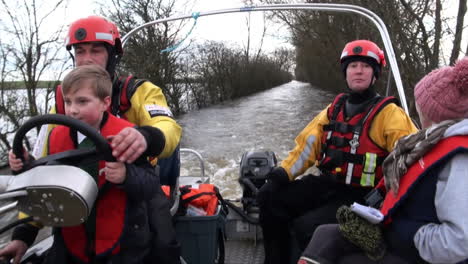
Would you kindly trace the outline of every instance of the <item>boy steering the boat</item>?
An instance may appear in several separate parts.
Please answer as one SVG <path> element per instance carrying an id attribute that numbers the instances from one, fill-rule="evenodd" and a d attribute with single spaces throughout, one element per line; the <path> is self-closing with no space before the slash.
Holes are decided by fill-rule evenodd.
<path id="1" fill-rule="evenodd" d="M 99 188 L 99 195 L 87 220 L 81 225 L 54 229 L 54 243 L 47 256 L 46 263 L 151 263 L 150 255 L 151 245 L 153 237 L 149 226 L 147 205 L 156 192 L 160 192 L 159 178 L 146 158 L 141 158 L 130 164 L 119 162 L 108 162 L 102 161 L 92 164 L 85 164 L 80 167 L 89 173 L 95 180 Z M 65 110 L 66 115 L 84 122 L 96 129 L 105 137 L 110 140 L 121 131 L 126 128 L 135 127 L 132 123 L 116 117 L 108 112 L 111 101 L 112 91 L 112 84 L 109 74 L 101 67 L 97 65 L 87 65 L 74 68 L 65 78 L 62 85 Z M 72 149 L 93 147 L 93 142 L 80 133 L 64 126 L 57 126 L 50 132 L 48 140 L 48 155 Z M 5 248 L 0 251 L 0 256 L 14 258 L 14 263 L 19 263 L 22 256 L 35 239 L 39 230 L 38 224 L 23 224 L 15 229 L 12 236 L 12 241 Z M 12 170 L 16 171 L 22 169 L 23 163 L 10 150 L 9 157 L 9 163 Z"/>
<path id="2" fill-rule="evenodd" d="M 296 145 L 287 158 L 283 160 L 280 166 L 272 170 L 267 176 L 269 180 L 261 189 L 258 196 L 260 207 L 260 221 L 263 231 L 266 263 L 291 263 L 291 231 L 289 227 L 292 226 L 299 247 L 304 250 L 317 225 L 336 222 L 335 214 L 339 206 L 357 201 L 364 203 L 363 198 L 382 178 L 382 163 L 384 159 L 393 148 L 398 139 L 417 131 L 410 118 L 398 105 L 397 100 L 393 97 L 383 97 L 376 93 L 374 85 L 386 63 L 383 51 L 373 42 L 366 40 L 357 40 L 346 44 L 340 58 L 341 66 L 347 85 L 346 93 L 339 94 L 330 105 L 315 117 L 296 138 Z M 317 177 L 311 175 L 295 180 L 299 176 L 317 164 L 321 175 Z"/>

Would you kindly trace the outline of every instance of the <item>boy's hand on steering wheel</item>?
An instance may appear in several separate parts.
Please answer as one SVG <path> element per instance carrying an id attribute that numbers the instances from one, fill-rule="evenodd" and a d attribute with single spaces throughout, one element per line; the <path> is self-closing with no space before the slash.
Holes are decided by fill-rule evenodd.
<path id="1" fill-rule="evenodd" d="M 19 171 L 23 168 L 24 164 L 22 160 L 15 155 L 11 149 L 8 156 L 9 164 L 9 165 L 12 171 Z M 29 154 L 25 149 L 23 152 L 24 160 L 27 162 L 29 159 Z"/>

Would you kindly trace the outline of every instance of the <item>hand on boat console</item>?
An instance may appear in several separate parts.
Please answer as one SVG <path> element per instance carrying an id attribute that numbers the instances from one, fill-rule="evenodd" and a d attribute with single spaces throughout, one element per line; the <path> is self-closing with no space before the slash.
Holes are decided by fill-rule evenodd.
<path id="1" fill-rule="evenodd" d="M 10 263 L 9 261 L 12 257 L 13 259 L 13 264 L 19 264 L 22 258 L 26 252 L 28 247 L 26 243 L 20 240 L 13 240 L 6 246 L 0 250 L 0 261 L 8 261 L 4 263 Z"/>
<path id="2" fill-rule="evenodd" d="M 137 129 L 128 127 L 119 132 L 119 133 L 111 138 L 111 145 L 113 150 L 112 154 L 118 161 L 122 162 L 131 163 L 135 161 L 145 151 L 147 147 L 147 143 L 144 137 Z"/>

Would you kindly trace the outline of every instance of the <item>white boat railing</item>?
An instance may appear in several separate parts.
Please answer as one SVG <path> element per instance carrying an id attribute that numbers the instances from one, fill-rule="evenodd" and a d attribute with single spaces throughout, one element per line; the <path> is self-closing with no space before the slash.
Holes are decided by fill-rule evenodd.
<path id="1" fill-rule="evenodd" d="M 198 178 L 200 183 L 209 183 L 209 175 L 208 177 L 205 173 L 205 167 L 204 160 L 201 154 L 198 152 L 192 149 L 186 148 L 181 148 L 180 151 L 181 154 L 191 154 L 195 156 L 199 162 L 200 174 L 200 176 L 195 178 Z M 192 176 L 192 175 L 188 176 L 179 176 L 183 178 L 188 178 Z"/>
<path id="2" fill-rule="evenodd" d="M 365 8 L 356 5 L 340 4 L 314 3 L 303 3 L 301 4 L 278 4 L 251 6 L 247 6 L 236 8 L 232 8 L 201 12 L 197 12 L 190 15 L 183 15 L 159 19 L 143 24 L 129 31 L 122 39 L 122 46 L 126 43 L 130 37 L 142 29 L 156 24 L 173 21 L 208 16 L 231 13 L 265 11 L 277 11 L 302 10 L 336 12 L 352 13 L 360 15 L 370 20 L 377 28 L 381 36 L 386 54 L 399 96 L 403 110 L 409 114 L 405 93 L 401 77 L 392 43 L 387 29 L 381 18 L 371 11 Z"/>
<path id="3" fill-rule="evenodd" d="M 202 183 L 209 183 L 209 177 L 205 175 L 205 170 L 204 159 L 200 153 L 192 149 L 185 148 L 181 148 L 180 151 L 181 154 L 189 154 L 195 156 L 199 162 L 200 172 L 200 176 L 196 177 L 190 176 L 183 176 L 179 175 L 179 177 L 176 181 L 175 188 L 172 194 L 173 204 L 170 209 L 171 215 L 175 215 L 177 211 L 180 204 L 179 199 L 181 195 L 179 188 L 180 185 L 190 185 Z"/>

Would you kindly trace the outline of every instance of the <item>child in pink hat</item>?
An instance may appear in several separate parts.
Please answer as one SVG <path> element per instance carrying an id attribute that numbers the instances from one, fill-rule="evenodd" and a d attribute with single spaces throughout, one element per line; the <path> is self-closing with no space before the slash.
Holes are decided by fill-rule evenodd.
<path id="1" fill-rule="evenodd" d="M 452 67 L 448 66 L 437 69 L 431 72 L 418 82 L 415 88 L 414 92 L 418 114 L 423 116 L 425 121 L 432 123 L 438 123 L 445 120 L 461 118 L 468 118 L 468 112 L 468 58 L 466 57 Z"/>

